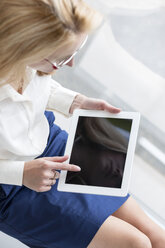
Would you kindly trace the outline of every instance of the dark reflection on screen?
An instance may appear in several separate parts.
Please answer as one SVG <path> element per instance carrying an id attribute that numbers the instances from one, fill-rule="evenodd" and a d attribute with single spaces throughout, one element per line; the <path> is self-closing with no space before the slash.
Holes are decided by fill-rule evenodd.
<path id="1" fill-rule="evenodd" d="M 122 181 L 127 151 L 132 122 L 132 120 L 128 119 L 109 118 L 91 117 L 79 117 L 79 119 L 73 145 L 70 161 L 71 164 L 79 165 L 81 168 L 81 172 L 67 172 L 66 183 L 71 184 L 94 186 L 110 187 L 115 188 L 121 188 Z"/>

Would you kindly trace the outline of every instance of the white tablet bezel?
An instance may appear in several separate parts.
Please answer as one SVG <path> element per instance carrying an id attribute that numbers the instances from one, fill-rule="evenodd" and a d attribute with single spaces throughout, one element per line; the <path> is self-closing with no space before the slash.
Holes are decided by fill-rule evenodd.
<path id="1" fill-rule="evenodd" d="M 60 178 L 59 178 L 57 190 L 60 191 L 79 193 L 96 194 L 100 195 L 121 196 L 126 196 L 128 192 L 129 188 L 130 181 L 133 161 L 136 144 L 137 137 L 140 119 L 140 114 L 137 112 L 121 112 L 117 114 L 112 114 L 105 111 L 91 110 L 83 110 L 79 109 L 74 111 L 71 122 L 68 139 L 65 151 L 65 154 L 69 155 L 69 159 L 64 163 L 69 163 L 71 153 L 73 144 L 79 116 L 90 117 L 105 117 L 125 119 L 130 119 L 132 120 L 132 124 L 130 134 L 126 159 L 123 177 L 122 184 L 121 188 L 113 188 L 93 186 L 82 185 L 74 184 L 66 184 L 65 182 L 67 174 L 67 171 L 61 171 Z"/>

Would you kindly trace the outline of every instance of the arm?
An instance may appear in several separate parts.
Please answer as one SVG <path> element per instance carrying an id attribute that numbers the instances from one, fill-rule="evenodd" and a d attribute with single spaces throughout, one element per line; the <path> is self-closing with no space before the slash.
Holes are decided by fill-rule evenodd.
<path id="1" fill-rule="evenodd" d="M 101 99 L 90 98 L 77 92 L 72 91 L 63 87 L 58 83 L 52 79 L 51 80 L 51 90 L 47 106 L 48 109 L 54 109 L 68 116 L 73 113 L 73 112 L 76 108 L 85 109 L 99 110 L 103 110 L 107 111 L 111 113 L 118 113 L 122 110 L 113 106 L 107 102 Z"/>
<path id="2" fill-rule="evenodd" d="M 80 171 L 80 167 L 76 166 L 76 165 L 64 163 L 68 158 L 67 154 L 66 156 L 58 157 L 44 157 L 36 159 L 31 161 L 25 162 L 25 165 L 23 179 L 23 185 L 24 185 L 29 188 L 38 192 L 42 192 L 50 190 L 52 185 L 56 183 L 56 179 L 59 178 L 59 171 L 58 173 L 58 177 L 54 177 L 55 171 L 58 172 L 55 170 L 64 170 L 75 171 Z"/>
<path id="3" fill-rule="evenodd" d="M 46 108 L 47 109 L 53 109 L 58 111 L 67 116 L 69 116 L 70 112 L 69 111 L 75 97 L 75 96 L 80 93 L 75 92 L 63 87 L 57 82 L 51 78 L 50 81 L 51 86 L 50 93 L 48 101 Z"/>
<path id="4" fill-rule="evenodd" d="M 5 184 L 9 184 L 22 186 L 23 175 L 24 165 L 24 161 L 20 161 L 2 160 L 1 158 L 0 163 L 0 183 Z"/>
<path id="5" fill-rule="evenodd" d="M 81 94 L 77 94 L 74 99 L 72 103 L 70 108 L 69 112 L 71 115 L 76 108 L 82 109 L 95 110 L 102 110 L 107 111 L 111 113 L 118 113 L 122 110 L 113 106 L 107 102 L 101 99 L 92 98 L 86 97 L 87 96 Z"/>
<path id="6" fill-rule="evenodd" d="M 51 189 L 50 182 L 50 178 L 51 180 L 54 176 L 54 172 L 52 171 L 56 170 L 54 169 L 61 170 L 79 171 L 81 169 L 79 167 L 75 165 L 70 165 L 62 162 L 67 161 L 68 157 L 69 156 L 65 156 L 61 157 L 47 157 L 36 159 L 31 161 L 23 162 L 25 161 L 20 161 L 0 160 L 0 183 L 5 184 L 17 185 L 21 186 L 24 185 L 29 188 L 38 192 L 41 192 L 46 191 Z M 55 184 L 56 180 L 54 180 Z"/>

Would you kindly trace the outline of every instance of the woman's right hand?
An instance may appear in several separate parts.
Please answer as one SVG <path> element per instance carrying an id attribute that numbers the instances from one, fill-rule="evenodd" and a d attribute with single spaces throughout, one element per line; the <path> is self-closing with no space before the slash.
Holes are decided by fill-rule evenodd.
<path id="1" fill-rule="evenodd" d="M 62 170 L 75 171 L 79 171 L 82 169 L 81 168 L 75 165 L 74 165 L 63 163 L 65 161 L 69 158 L 66 154 L 65 156 L 59 157 L 44 157 L 36 159 L 31 161 L 25 162 L 24 166 L 23 181 L 23 185 L 37 192 L 43 192 L 48 191 L 50 190 L 52 185 L 56 183 L 55 172 L 57 170 Z"/>

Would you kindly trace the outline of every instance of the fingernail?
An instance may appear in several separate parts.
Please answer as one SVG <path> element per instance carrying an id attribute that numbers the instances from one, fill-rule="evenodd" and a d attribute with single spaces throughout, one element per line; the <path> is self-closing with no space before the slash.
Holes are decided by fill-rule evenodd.
<path id="1" fill-rule="evenodd" d="M 77 167 L 77 168 L 80 172 L 81 168 L 78 166 Z"/>

